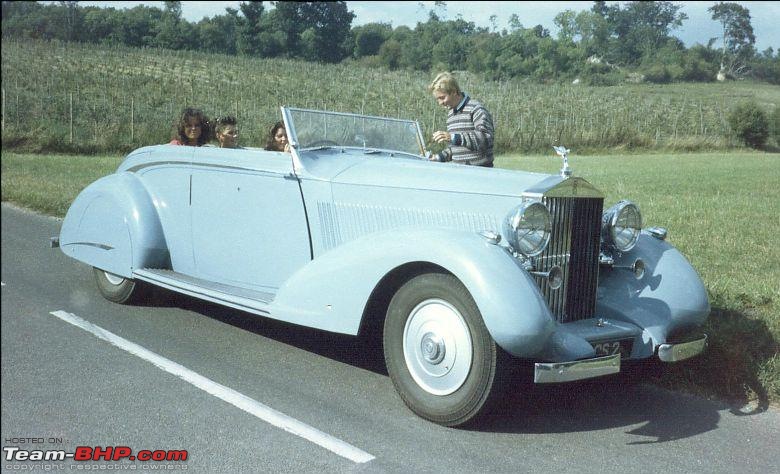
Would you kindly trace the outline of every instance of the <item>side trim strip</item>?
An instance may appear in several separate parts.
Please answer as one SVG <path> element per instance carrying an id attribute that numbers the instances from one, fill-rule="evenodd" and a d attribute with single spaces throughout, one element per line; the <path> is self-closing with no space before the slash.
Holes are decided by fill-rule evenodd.
<path id="1" fill-rule="evenodd" d="M 99 248 L 103 250 L 110 250 L 114 249 L 114 247 L 104 244 L 97 243 L 91 242 L 67 242 L 69 243 L 61 244 L 62 245 L 67 245 L 65 246 L 76 245 L 82 245 L 94 247 Z"/>

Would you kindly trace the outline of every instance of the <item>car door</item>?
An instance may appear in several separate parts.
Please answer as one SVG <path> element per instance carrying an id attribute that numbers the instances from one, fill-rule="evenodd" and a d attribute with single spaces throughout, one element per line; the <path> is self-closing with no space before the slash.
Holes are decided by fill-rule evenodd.
<path id="1" fill-rule="evenodd" d="M 195 153 L 192 168 L 191 205 L 193 254 L 198 277 L 220 283 L 265 291 L 274 291 L 293 273 L 312 259 L 307 221 L 298 181 L 293 172 L 292 160 L 289 154 L 256 150 L 228 149 L 201 147 Z"/>

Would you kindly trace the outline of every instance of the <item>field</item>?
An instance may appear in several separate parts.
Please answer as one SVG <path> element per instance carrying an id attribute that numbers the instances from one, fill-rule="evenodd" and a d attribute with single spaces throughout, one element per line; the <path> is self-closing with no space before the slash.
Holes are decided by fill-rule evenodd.
<path id="1" fill-rule="evenodd" d="M 446 114 L 425 91 L 431 76 L 424 72 L 389 71 L 350 64 L 326 65 L 278 59 L 255 59 L 197 53 L 4 39 L 2 51 L 2 137 L 3 149 L 36 152 L 105 153 L 119 154 L 142 145 L 168 142 L 175 118 L 184 106 L 199 106 L 211 117 L 229 114 L 238 116 L 242 145 L 262 146 L 267 129 L 280 118 L 278 107 L 282 105 L 418 119 L 427 138 L 434 129 L 444 128 Z M 769 112 L 780 106 L 780 87 L 746 82 L 659 85 L 630 84 L 608 87 L 593 87 L 578 85 L 542 85 L 518 80 L 493 83 L 464 72 L 459 74 L 462 88 L 489 107 L 496 125 L 496 150 L 500 152 L 546 152 L 552 144 L 563 144 L 579 153 L 592 153 L 617 148 L 618 152 L 637 150 L 696 151 L 732 149 L 737 144 L 728 137 L 727 116 L 734 104 L 752 98 Z"/>
<path id="2" fill-rule="evenodd" d="M 656 383 L 709 396 L 715 396 L 739 403 L 753 402 L 760 407 L 780 403 L 780 307 L 780 248 L 777 244 L 780 231 L 780 156 L 775 154 L 741 153 L 612 155 L 583 157 L 574 155 L 571 160 L 574 171 L 607 193 L 607 206 L 625 197 L 641 205 L 645 226 L 661 226 L 669 228 L 669 241 L 688 257 L 705 282 L 713 309 L 706 331 L 710 336 L 710 347 L 703 357 L 671 366 L 667 372 L 653 377 Z M 111 156 L 23 155 L 4 151 L 2 155 L 2 200 L 61 217 L 79 191 L 90 182 L 114 171 L 122 158 Z M 551 153 L 543 156 L 504 155 L 497 158 L 497 167 L 556 173 L 561 161 Z"/>

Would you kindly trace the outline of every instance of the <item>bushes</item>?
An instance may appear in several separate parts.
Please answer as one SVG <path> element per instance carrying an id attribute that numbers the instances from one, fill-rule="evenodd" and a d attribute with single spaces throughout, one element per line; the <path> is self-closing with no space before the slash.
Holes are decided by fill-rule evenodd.
<path id="1" fill-rule="evenodd" d="M 667 84 L 671 82 L 673 78 L 670 70 L 668 66 L 661 64 L 654 64 L 644 70 L 644 74 L 645 78 L 648 82 L 659 84 Z"/>
<path id="2" fill-rule="evenodd" d="M 736 135 L 740 139 L 747 145 L 753 148 L 762 148 L 765 144 L 769 135 L 769 121 L 765 112 L 754 102 L 744 102 L 737 105 L 733 110 L 729 116 L 729 123 L 732 130 Z"/>
<path id="3" fill-rule="evenodd" d="M 772 114 L 771 115 L 769 127 L 770 129 L 770 135 L 775 139 L 776 145 L 780 146 L 780 106 L 776 106 Z"/>

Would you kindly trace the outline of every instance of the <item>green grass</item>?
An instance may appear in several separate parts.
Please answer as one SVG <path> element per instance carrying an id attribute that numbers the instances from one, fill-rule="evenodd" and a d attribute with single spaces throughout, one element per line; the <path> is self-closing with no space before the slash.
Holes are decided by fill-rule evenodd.
<path id="1" fill-rule="evenodd" d="M 82 156 L 17 154 L 3 151 L 0 159 L 2 166 L 2 200 L 52 216 L 63 217 L 79 192 L 92 182 L 115 171 L 123 157 L 115 156 Z"/>
<path id="2" fill-rule="evenodd" d="M 735 153 L 572 156 L 570 161 L 576 175 L 583 177 L 605 192 L 607 206 L 621 199 L 630 199 L 641 207 L 645 226 L 662 226 L 669 229 L 668 240 L 688 258 L 700 274 L 708 291 L 713 310 L 705 331 L 710 335 L 710 346 L 703 357 L 673 365 L 654 381 L 658 384 L 738 402 L 757 400 L 759 404 L 780 403 L 780 358 L 778 346 L 780 339 L 780 160 L 779 154 Z M 2 200 L 56 216 L 62 216 L 79 191 L 92 181 L 114 171 L 122 158 L 111 156 L 57 156 L 27 155 L 2 152 Z M 552 153 L 544 156 L 503 155 L 497 158 L 497 167 L 557 173 L 561 165 L 560 159 Z"/>
<path id="3" fill-rule="evenodd" d="M 211 117 L 228 114 L 237 115 L 243 145 L 263 146 L 268 128 L 280 118 L 279 105 L 415 119 L 420 122 L 425 137 L 445 126 L 446 111 L 438 106 L 426 90 L 432 74 L 416 71 L 393 71 L 366 67 L 356 62 L 328 65 L 278 59 L 259 59 L 212 54 L 67 43 L 4 39 L 2 53 L 3 103 L 3 148 L 22 151 L 43 152 L 55 151 L 87 154 L 125 152 L 145 144 L 169 142 L 173 122 L 184 106 L 200 107 Z M 629 84 L 607 87 L 564 84 L 537 85 L 520 79 L 509 81 L 488 81 L 465 71 L 458 76 L 463 89 L 485 104 L 495 120 L 495 146 L 498 151 L 546 152 L 551 144 L 564 144 L 581 152 L 619 147 L 621 151 L 656 149 L 687 151 L 726 150 L 737 145 L 729 136 L 727 120 L 729 111 L 742 100 L 753 100 L 770 112 L 780 106 L 780 87 L 746 81 L 721 83 Z"/>

